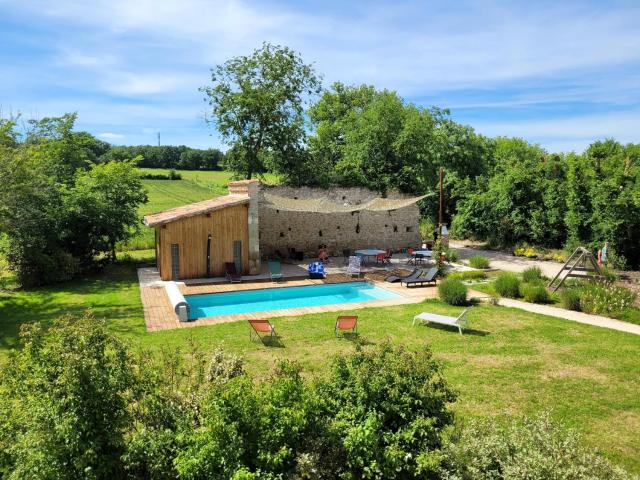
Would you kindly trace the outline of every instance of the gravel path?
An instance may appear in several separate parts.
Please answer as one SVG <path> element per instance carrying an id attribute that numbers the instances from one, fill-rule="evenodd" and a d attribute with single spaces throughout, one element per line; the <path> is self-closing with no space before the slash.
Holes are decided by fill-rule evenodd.
<path id="1" fill-rule="evenodd" d="M 513 255 L 502 252 L 490 250 L 483 250 L 469 247 L 451 240 L 449 246 L 456 250 L 462 259 L 467 259 L 476 255 L 481 255 L 487 257 L 490 261 L 491 268 L 519 273 L 530 267 L 535 266 L 539 267 L 543 275 L 552 279 L 559 272 L 564 264 L 558 262 L 530 259 L 523 257 L 517 257 Z"/>

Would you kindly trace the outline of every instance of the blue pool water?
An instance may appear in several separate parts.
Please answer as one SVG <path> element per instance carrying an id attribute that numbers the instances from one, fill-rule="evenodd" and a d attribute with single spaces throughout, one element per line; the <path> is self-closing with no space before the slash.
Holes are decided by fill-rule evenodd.
<path id="1" fill-rule="evenodd" d="M 189 319 L 235 314 L 326 305 L 396 299 L 403 298 L 399 295 L 366 282 L 352 282 L 347 283 L 264 289 L 224 293 L 199 295 L 189 295 L 185 297 L 190 307 Z"/>

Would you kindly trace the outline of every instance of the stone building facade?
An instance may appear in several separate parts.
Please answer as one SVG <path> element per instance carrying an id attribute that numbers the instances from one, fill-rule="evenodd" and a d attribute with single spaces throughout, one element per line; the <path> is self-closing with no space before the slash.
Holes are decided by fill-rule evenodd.
<path id="1" fill-rule="evenodd" d="M 262 185 L 259 192 L 259 243 L 262 256 L 273 256 L 277 250 L 285 256 L 290 247 L 311 256 L 317 253 L 319 245 L 326 245 L 332 255 L 341 255 L 344 248 L 353 250 L 371 247 L 383 249 L 391 248 L 395 251 L 420 246 L 419 220 L 420 216 L 416 198 L 407 197 L 396 192 L 390 192 L 385 199 L 381 199 L 376 192 L 361 188 L 342 188 L 318 189 L 305 187 L 269 186 Z M 332 204 L 336 209 L 332 212 Z"/>

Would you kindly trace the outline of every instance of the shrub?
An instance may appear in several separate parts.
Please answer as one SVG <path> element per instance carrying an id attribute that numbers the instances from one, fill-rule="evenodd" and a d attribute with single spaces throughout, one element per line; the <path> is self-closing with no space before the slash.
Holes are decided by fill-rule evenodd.
<path id="1" fill-rule="evenodd" d="M 482 480 L 533 479 L 599 479 L 620 480 L 630 478 L 625 471 L 613 465 L 603 458 L 583 447 L 580 436 L 573 430 L 567 430 L 551 421 L 549 414 L 543 414 L 537 417 L 516 421 L 506 427 L 497 426 L 495 422 L 485 421 L 473 421 L 466 427 L 453 436 L 443 450 L 443 464 L 441 468 L 440 478 L 447 480 L 473 479 Z"/>
<path id="2" fill-rule="evenodd" d="M 544 285 L 534 284 L 523 284 L 521 287 L 521 293 L 525 301 L 535 303 L 548 303 L 550 298 L 547 290 Z"/>
<path id="3" fill-rule="evenodd" d="M 449 262 L 451 262 L 455 263 L 459 261 L 459 255 L 457 251 L 453 249 L 447 247 L 446 252 L 446 257 Z"/>
<path id="4" fill-rule="evenodd" d="M 479 255 L 475 255 L 469 259 L 469 264 L 472 268 L 481 269 L 485 269 L 489 268 L 489 259 L 483 256 Z"/>
<path id="5" fill-rule="evenodd" d="M 311 443 L 316 445 L 306 458 L 321 462 L 314 469 L 317 474 L 299 478 L 378 478 L 391 479 L 432 478 L 443 442 L 443 429 L 453 422 L 453 414 L 449 407 L 455 397 L 442 375 L 442 368 L 429 349 L 422 349 L 416 352 L 387 343 L 373 349 L 360 350 L 351 355 L 336 358 L 326 379 L 320 382 L 318 388 L 319 404 L 326 413 L 323 425 L 328 431 L 320 437 L 321 432 L 315 432 L 316 438 Z M 334 462 L 329 469 L 323 466 L 328 462 Z M 305 437 L 304 444 L 308 444 L 310 439 Z"/>
<path id="6" fill-rule="evenodd" d="M 467 280 L 486 279 L 487 277 L 486 272 L 477 270 L 471 270 L 467 271 L 460 271 L 452 272 L 447 275 L 447 278 L 457 279 L 462 281 Z"/>
<path id="7" fill-rule="evenodd" d="M 171 169 L 168 174 L 160 173 L 144 173 L 140 175 L 140 179 L 151 180 L 182 180 L 181 174 L 176 171 L 176 170 Z"/>
<path id="8" fill-rule="evenodd" d="M 581 287 L 580 297 L 580 304 L 581 310 L 587 313 L 603 314 L 609 316 L 618 316 L 626 309 L 633 306 L 637 294 L 625 288 L 614 284 L 590 283 Z"/>
<path id="9" fill-rule="evenodd" d="M 524 270 L 522 274 L 522 278 L 525 283 L 534 283 L 539 281 L 543 279 L 542 273 L 539 267 L 534 266 L 528 268 Z"/>
<path id="10" fill-rule="evenodd" d="M 527 245 L 518 245 L 514 250 L 514 252 L 513 252 L 515 256 L 520 256 L 528 258 L 537 258 L 538 254 L 534 248 Z"/>
<path id="11" fill-rule="evenodd" d="M 571 310 L 577 311 L 581 311 L 581 299 L 580 292 L 577 288 L 573 288 L 569 287 L 562 290 L 560 294 L 560 301 L 564 308 Z"/>
<path id="12" fill-rule="evenodd" d="M 460 280 L 453 278 L 446 278 L 439 284 L 438 288 L 440 299 L 449 305 L 460 306 L 466 304 L 467 288 Z"/>
<path id="13" fill-rule="evenodd" d="M 516 275 L 512 273 L 508 272 L 503 272 L 499 274 L 494 283 L 494 288 L 497 293 L 503 297 L 516 298 L 519 296 L 520 285 L 520 281 Z"/>

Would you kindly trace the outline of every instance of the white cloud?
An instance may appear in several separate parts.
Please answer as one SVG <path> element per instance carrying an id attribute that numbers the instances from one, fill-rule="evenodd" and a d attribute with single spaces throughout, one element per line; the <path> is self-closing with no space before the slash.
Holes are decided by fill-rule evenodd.
<path id="1" fill-rule="evenodd" d="M 623 143 L 638 142 L 638 133 L 640 129 L 640 110 L 597 114 L 593 114 L 541 120 L 530 120 L 503 122 L 478 122 L 475 127 L 480 133 L 490 136 L 506 136 L 521 137 L 540 144 L 552 151 L 581 151 L 593 141 L 606 138 L 615 138 Z"/>
<path id="2" fill-rule="evenodd" d="M 111 132 L 102 132 L 104 133 L 100 133 L 96 136 L 109 140 L 113 140 L 125 138 L 125 135 Z"/>

